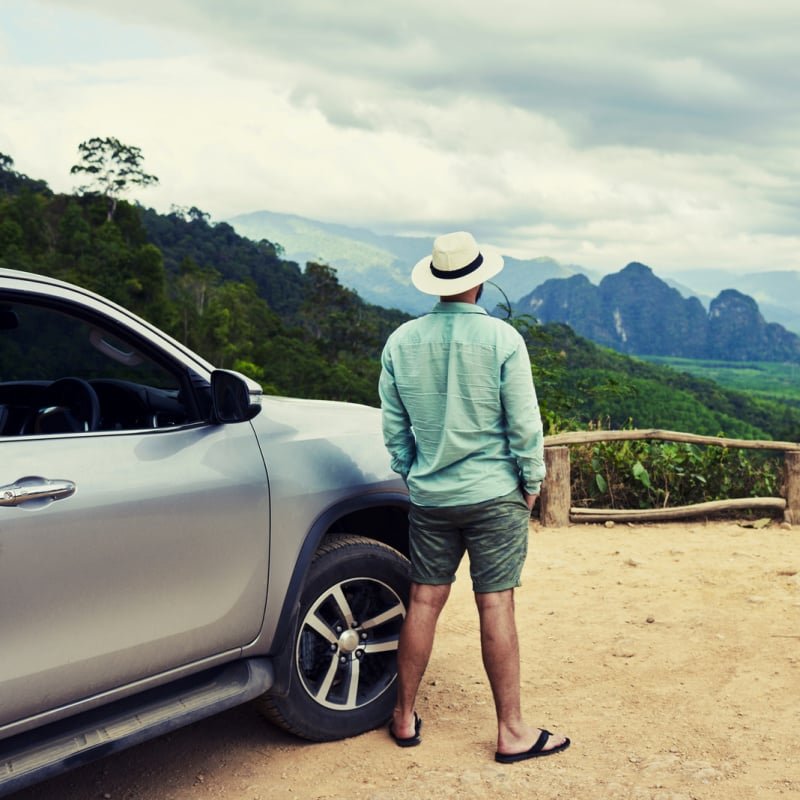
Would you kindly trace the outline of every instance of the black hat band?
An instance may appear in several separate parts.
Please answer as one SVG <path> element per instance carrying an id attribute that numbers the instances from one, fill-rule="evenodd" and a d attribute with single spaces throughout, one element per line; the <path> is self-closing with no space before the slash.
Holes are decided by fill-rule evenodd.
<path id="1" fill-rule="evenodd" d="M 481 253 L 470 263 L 463 267 L 456 270 L 441 270 L 435 267 L 432 261 L 430 265 L 430 272 L 436 277 L 442 279 L 456 279 L 468 275 L 478 269 L 483 262 L 483 257 Z"/>

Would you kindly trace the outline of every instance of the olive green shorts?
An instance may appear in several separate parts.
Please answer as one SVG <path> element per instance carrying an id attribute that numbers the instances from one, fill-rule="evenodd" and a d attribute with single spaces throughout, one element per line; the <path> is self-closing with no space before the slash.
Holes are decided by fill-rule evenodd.
<path id="1" fill-rule="evenodd" d="M 455 581 L 456 572 L 465 552 L 469 553 L 470 573 L 474 592 L 481 593 L 501 591 L 520 586 L 521 573 L 527 552 L 530 512 L 519 488 L 507 495 L 472 505 L 449 507 L 423 507 L 412 505 L 409 515 L 411 578 L 416 583 L 432 585 L 448 584 Z"/>

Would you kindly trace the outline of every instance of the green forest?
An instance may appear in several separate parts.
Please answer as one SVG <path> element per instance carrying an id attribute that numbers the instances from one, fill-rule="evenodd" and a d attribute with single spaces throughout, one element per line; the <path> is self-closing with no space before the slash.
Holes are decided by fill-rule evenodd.
<path id="1" fill-rule="evenodd" d="M 648 356 L 645 360 L 669 366 L 675 369 L 709 379 L 723 386 L 753 395 L 788 403 L 796 407 L 800 407 L 800 365 L 793 363 L 784 363 L 753 361 L 737 362 L 678 358 L 674 357 Z"/>
<path id="2" fill-rule="evenodd" d="M 54 194 L 45 182 L 16 172 L 12 157 L 0 154 L 0 266 L 53 276 L 95 291 L 142 315 L 220 367 L 238 370 L 260 381 L 266 393 L 351 401 L 376 406 L 380 351 L 388 334 L 409 316 L 400 311 L 371 305 L 339 283 L 335 270 L 318 262 L 301 265 L 285 260 L 279 243 L 241 238 L 227 222 L 215 223 L 199 208 L 175 208 L 167 215 L 122 199 L 119 192 L 95 184 L 70 194 Z M 785 401 L 726 388 L 711 380 L 667 367 L 623 356 L 580 337 L 563 324 L 539 325 L 533 318 L 512 319 L 528 343 L 533 372 L 547 433 L 586 428 L 650 427 L 740 438 L 797 440 L 800 429 L 800 407 L 794 397 Z M 746 461 L 750 492 L 765 491 L 761 473 L 766 469 L 774 485 L 774 467 Z M 640 467 L 660 458 L 663 451 L 644 443 L 634 455 Z M 590 478 L 583 494 L 607 500 L 607 486 Z M 695 471 L 706 456 L 690 447 L 680 458 Z M 659 503 L 658 491 L 651 491 L 647 504 Z M 632 483 L 642 487 L 642 470 Z M 128 188 L 121 178 L 116 188 Z"/>

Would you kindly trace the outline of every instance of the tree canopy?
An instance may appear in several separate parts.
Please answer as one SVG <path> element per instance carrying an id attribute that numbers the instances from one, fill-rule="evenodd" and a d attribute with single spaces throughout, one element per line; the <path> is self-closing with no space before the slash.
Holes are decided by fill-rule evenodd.
<path id="1" fill-rule="evenodd" d="M 49 194 L 50 191 L 45 181 L 32 179 L 14 169 L 14 159 L 5 153 L 0 152 L 0 195 L 4 193 L 11 194 L 16 194 L 23 190 Z"/>
<path id="2" fill-rule="evenodd" d="M 113 137 L 100 138 L 94 137 L 79 144 L 80 161 L 71 167 L 70 174 L 87 176 L 89 181 L 76 189 L 80 193 L 99 193 L 109 200 L 108 215 L 109 220 L 113 219 L 119 197 L 133 186 L 144 187 L 158 183 L 158 177 L 145 172 L 142 166 L 143 158 L 140 148 L 125 144 Z"/>

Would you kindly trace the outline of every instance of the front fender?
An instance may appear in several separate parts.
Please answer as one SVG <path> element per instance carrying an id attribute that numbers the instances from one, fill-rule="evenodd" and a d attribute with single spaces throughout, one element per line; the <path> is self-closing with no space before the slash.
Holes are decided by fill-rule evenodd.
<path id="1" fill-rule="evenodd" d="M 297 628 L 302 590 L 315 555 L 323 539 L 330 533 L 357 533 L 381 541 L 407 554 L 407 526 L 404 537 L 396 531 L 372 531 L 348 528 L 347 521 L 361 518 L 362 527 L 369 515 L 378 511 L 393 512 L 406 517 L 409 503 L 407 494 L 400 492 L 379 492 L 370 495 L 351 498 L 336 504 L 327 509 L 316 519 L 303 542 L 290 579 L 272 642 L 267 653 L 272 659 L 275 669 L 275 681 L 270 693 L 285 695 L 289 691 L 294 632 Z"/>

